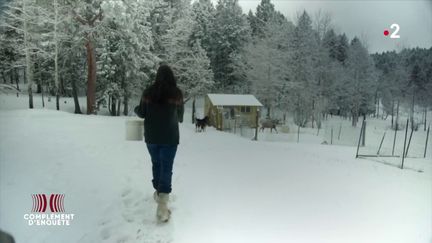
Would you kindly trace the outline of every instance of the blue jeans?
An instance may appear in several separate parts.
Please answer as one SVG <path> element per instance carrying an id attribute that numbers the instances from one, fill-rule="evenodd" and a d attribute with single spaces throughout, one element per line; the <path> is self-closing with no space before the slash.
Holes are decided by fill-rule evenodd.
<path id="1" fill-rule="evenodd" d="M 172 184 L 171 186 L 173 165 L 177 149 L 177 145 L 146 144 L 151 157 L 153 177 L 152 182 L 154 189 L 159 193 L 170 193 L 172 190 Z"/>

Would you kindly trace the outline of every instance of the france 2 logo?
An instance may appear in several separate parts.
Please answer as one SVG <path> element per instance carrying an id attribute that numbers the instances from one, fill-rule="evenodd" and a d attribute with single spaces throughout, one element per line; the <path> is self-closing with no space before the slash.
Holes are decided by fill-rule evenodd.
<path id="1" fill-rule="evenodd" d="M 396 29 L 392 32 L 394 33 L 391 33 L 390 38 L 395 39 L 399 39 L 400 37 L 400 35 L 398 35 L 399 29 L 400 31 L 400 27 L 397 23 L 393 23 L 390 27 L 390 29 Z M 387 36 L 390 34 L 390 31 L 386 29 L 384 31 L 384 35 Z"/>
<path id="2" fill-rule="evenodd" d="M 50 210 L 54 213 L 59 212 L 65 212 L 64 205 L 64 199 L 65 195 L 63 194 L 51 194 L 49 198 L 49 206 Z M 32 194 L 32 199 L 33 203 L 32 212 L 45 212 L 48 206 L 48 202 L 47 197 L 45 194 Z"/>

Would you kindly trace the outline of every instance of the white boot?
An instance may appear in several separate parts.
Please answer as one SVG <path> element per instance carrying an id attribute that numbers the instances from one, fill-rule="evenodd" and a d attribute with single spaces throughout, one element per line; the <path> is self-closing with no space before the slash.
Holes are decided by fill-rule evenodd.
<path id="1" fill-rule="evenodd" d="M 169 220 L 171 212 L 170 211 L 167 206 L 167 205 L 169 198 L 169 194 L 167 193 L 158 193 L 157 196 L 157 201 L 158 205 L 157 210 L 157 216 L 158 220 L 162 222 L 166 222 Z"/>
<path id="2" fill-rule="evenodd" d="M 153 197 L 156 203 L 158 203 L 159 200 L 159 196 L 157 191 L 155 191 L 153 195 Z"/>

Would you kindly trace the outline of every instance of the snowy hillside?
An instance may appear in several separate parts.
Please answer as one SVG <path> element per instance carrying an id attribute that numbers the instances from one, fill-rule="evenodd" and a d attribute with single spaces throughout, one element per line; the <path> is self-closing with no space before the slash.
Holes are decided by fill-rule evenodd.
<path id="1" fill-rule="evenodd" d="M 354 159 L 355 148 L 348 146 L 327 146 L 321 144 L 254 141 L 210 128 L 204 133 L 195 133 L 194 127 L 187 122 L 181 125 L 181 141 L 174 167 L 171 222 L 161 225 L 156 223 L 155 215 L 156 205 L 152 198 L 150 159 L 143 142 L 125 141 L 125 117 L 89 116 L 44 109 L 6 110 L 3 102 L 0 112 L 0 228 L 14 235 L 17 242 L 161 242 L 186 243 L 197 242 L 250 243 L 257 242 L 336 243 L 430 243 L 432 238 L 431 155 L 426 159 L 408 159 L 406 165 L 424 171 L 404 170 L 367 160 Z M 28 226 L 22 215 L 31 212 L 32 203 L 31 194 L 65 194 L 65 211 L 76 215 L 70 226 Z"/>

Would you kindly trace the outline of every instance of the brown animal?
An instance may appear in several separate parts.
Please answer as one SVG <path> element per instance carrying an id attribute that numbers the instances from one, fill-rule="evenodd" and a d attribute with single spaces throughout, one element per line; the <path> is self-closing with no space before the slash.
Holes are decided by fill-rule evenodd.
<path id="1" fill-rule="evenodd" d="M 195 118 L 196 132 L 201 132 L 205 131 L 206 126 L 207 126 L 209 121 L 209 117 L 207 116 L 206 116 L 202 119 Z"/>
<path id="2" fill-rule="evenodd" d="M 260 131 L 264 132 L 265 127 L 266 128 L 270 128 L 271 132 L 272 132 L 273 128 L 278 134 L 277 128 L 276 130 L 276 125 L 280 122 L 276 119 L 270 120 L 271 119 L 268 119 L 261 121 L 261 123 Z"/>

